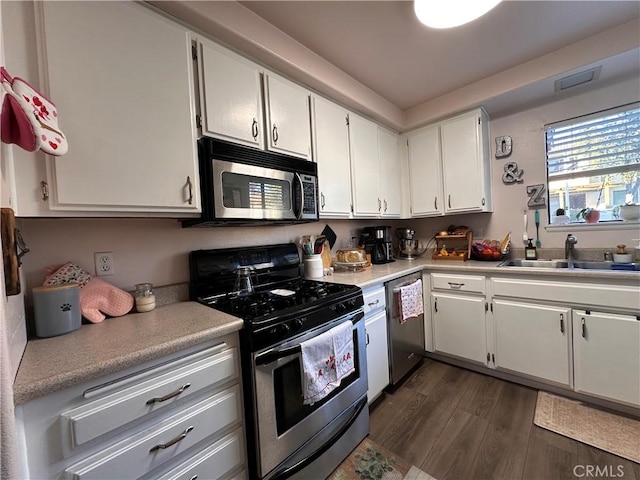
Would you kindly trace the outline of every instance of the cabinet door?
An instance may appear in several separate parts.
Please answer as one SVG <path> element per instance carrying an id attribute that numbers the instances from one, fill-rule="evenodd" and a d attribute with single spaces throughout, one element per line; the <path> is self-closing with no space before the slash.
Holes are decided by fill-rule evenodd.
<path id="1" fill-rule="evenodd" d="M 574 363 L 574 377 L 575 390 L 605 398 L 640 406 L 640 323 L 635 316 L 631 316 L 573 310 Z"/>
<path id="2" fill-rule="evenodd" d="M 439 126 L 431 126 L 408 136 L 408 149 L 411 203 L 411 217 L 435 216 L 443 214 L 442 180 Z"/>
<path id="3" fill-rule="evenodd" d="M 485 319 L 485 297 L 448 294 L 431 292 L 432 320 L 434 324 L 434 343 L 435 351 L 453 355 L 485 364 L 487 351 L 486 346 Z"/>
<path id="4" fill-rule="evenodd" d="M 400 217 L 402 210 L 401 170 L 398 153 L 398 135 L 388 130 L 378 127 L 379 172 L 379 182 L 380 194 L 382 202 L 382 210 L 381 212 L 383 217 Z"/>
<path id="5" fill-rule="evenodd" d="M 376 217 L 380 215 L 382 208 L 382 202 L 379 194 L 378 167 L 378 129 L 376 124 L 364 118 L 354 114 L 350 114 L 349 128 L 354 210 L 354 215 L 364 217 Z"/>
<path id="6" fill-rule="evenodd" d="M 570 318 L 571 310 L 566 308 L 500 300 L 493 300 L 493 317 L 495 332 L 495 367 L 506 369 L 552 381 L 567 386 L 571 385 L 570 356 Z"/>
<path id="7" fill-rule="evenodd" d="M 368 380 L 368 401 L 370 403 L 378 397 L 382 391 L 389 383 L 389 368 L 387 328 L 386 311 L 382 309 L 365 320 L 365 327 L 367 339 L 367 358 Z"/>
<path id="8" fill-rule="evenodd" d="M 480 127 L 480 115 L 476 112 L 471 112 L 441 123 L 442 156 L 445 202 L 445 212 L 451 212 L 478 211 L 482 210 L 486 200 L 483 196 L 483 160 Z"/>
<path id="9" fill-rule="evenodd" d="M 52 159 L 50 165 L 52 208 L 63 210 L 83 210 L 117 212 L 200 212 L 200 202 L 193 101 L 193 75 L 190 34 L 183 27 L 133 2 L 43 2 L 43 36 L 51 98 L 55 101 L 61 116 L 61 125 L 69 140 L 69 151 L 65 156 Z"/>
<path id="10" fill-rule="evenodd" d="M 318 178 L 320 193 L 320 215 L 324 217 L 348 217 L 351 213 L 351 179 L 349 149 L 348 111 L 338 105 L 315 95 L 312 99 L 313 103 L 314 134 L 314 157 L 318 167 Z"/>
<path id="11" fill-rule="evenodd" d="M 264 148 L 263 118 L 261 88 L 261 73 L 258 66 L 211 42 L 204 40 L 199 43 L 198 67 L 200 76 L 200 87 L 202 119 L 202 134 L 259 148 Z"/>
<path id="12" fill-rule="evenodd" d="M 311 160 L 311 126 L 310 122 L 309 93 L 297 85 L 269 73 L 265 73 L 265 90 L 268 121 L 267 146 L 269 150 L 300 157 Z"/>

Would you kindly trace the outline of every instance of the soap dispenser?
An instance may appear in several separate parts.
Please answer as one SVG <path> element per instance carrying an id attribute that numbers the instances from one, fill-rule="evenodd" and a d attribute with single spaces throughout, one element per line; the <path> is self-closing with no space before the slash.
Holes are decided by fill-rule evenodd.
<path id="1" fill-rule="evenodd" d="M 532 239 L 528 239 L 528 244 L 525 248 L 525 259 L 528 260 L 536 260 L 537 258 L 537 252 L 536 248 L 532 243 Z"/>

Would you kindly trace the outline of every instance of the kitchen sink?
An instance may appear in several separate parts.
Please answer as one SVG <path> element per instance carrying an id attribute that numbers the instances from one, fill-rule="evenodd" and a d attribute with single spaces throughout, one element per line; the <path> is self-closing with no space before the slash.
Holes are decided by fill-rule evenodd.
<path id="1" fill-rule="evenodd" d="M 533 260 L 515 259 L 505 261 L 498 265 L 500 267 L 520 267 L 539 268 L 562 269 L 577 269 L 598 270 L 621 271 L 640 271 L 640 263 L 619 264 L 611 262 L 599 261 L 570 261 L 562 259 Z"/>
<path id="2" fill-rule="evenodd" d="M 551 260 L 553 259 L 545 260 L 534 260 L 514 259 L 502 262 L 499 266 L 502 267 L 521 267 L 544 268 L 569 268 L 569 262 L 565 260 Z"/>

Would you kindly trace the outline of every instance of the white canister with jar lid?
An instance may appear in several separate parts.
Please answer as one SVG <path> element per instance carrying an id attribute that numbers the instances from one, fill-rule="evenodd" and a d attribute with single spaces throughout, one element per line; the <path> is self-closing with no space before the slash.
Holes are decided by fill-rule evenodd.
<path id="1" fill-rule="evenodd" d="M 151 311 L 155 309 L 156 305 L 156 301 L 155 296 L 153 292 L 153 285 L 150 283 L 135 284 L 136 289 L 134 294 L 135 300 L 136 310 L 141 313 Z"/>
<path id="2" fill-rule="evenodd" d="M 312 279 L 318 278 L 322 278 L 324 274 L 324 270 L 323 265 L 321 254 L 315 254 L 311 255 L 308 255 L 304 257 L 303 265 L 305 278 Z"/>

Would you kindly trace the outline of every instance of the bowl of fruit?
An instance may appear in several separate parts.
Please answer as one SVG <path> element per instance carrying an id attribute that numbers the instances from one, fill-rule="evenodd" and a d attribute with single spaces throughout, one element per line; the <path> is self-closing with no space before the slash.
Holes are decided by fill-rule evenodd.
<path id="1" fill-rule="evenodd" d="M 510 232 L 501 240 L 486 240 L 473 242 L 471 246 L 471 259 L 483 261 L 498 261 L 503 259 L 508 255 L 510 247 Z"/>

